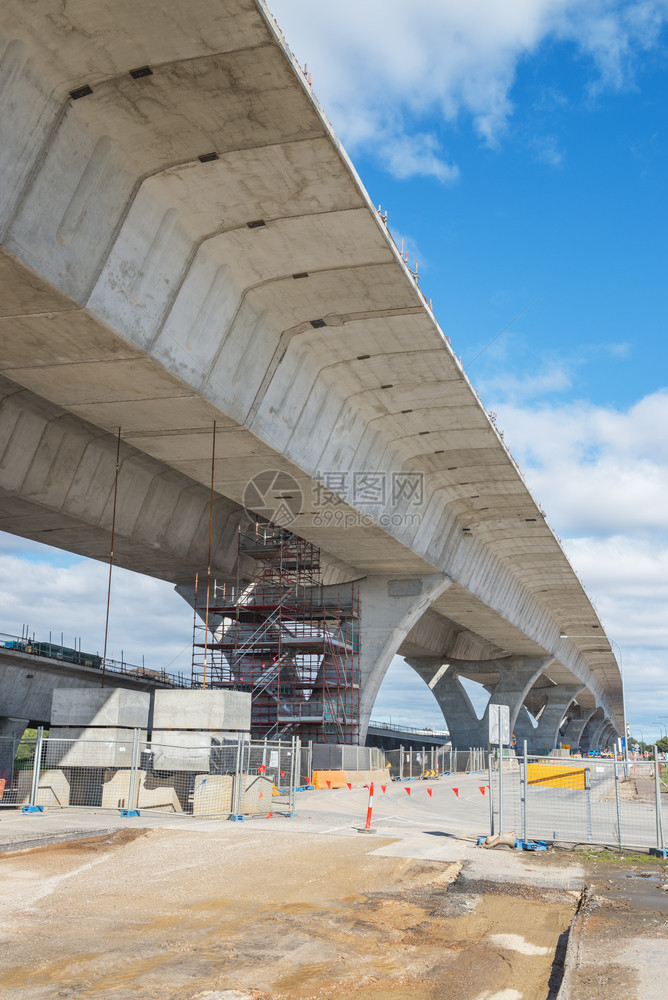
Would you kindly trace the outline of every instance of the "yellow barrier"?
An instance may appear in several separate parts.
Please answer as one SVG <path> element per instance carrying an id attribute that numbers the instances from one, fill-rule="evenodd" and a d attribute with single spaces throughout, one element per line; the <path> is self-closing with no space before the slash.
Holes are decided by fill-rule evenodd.
<path id="1" fill-rule="evenodd" d="M 314 771 L 312 777 L 312 783 L 316 789 L 339 788 L 346 787 L 348 782 L 348 775 L 346 771 L 324 770 Z"/>
<path id="2" fill-rule="evenodd" d="M 527 779 L 528 785 L 536 785 L 540 786 L 582 790 L 586 789 L 586 776 L 587 768 L 570 769 L 560 765 L 541 763 L 528 763 Z"/>

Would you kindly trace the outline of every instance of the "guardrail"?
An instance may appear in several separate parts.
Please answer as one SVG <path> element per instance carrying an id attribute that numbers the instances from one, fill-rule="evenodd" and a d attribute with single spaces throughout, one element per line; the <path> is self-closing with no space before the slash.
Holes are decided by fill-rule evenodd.
<path id="1" fill-rule="evenodd" d="M 370 720 L 369 727 L 399 732 L 403 732 L 426 736 L 445 737 L 449 737 L 449 732 L 446 730 L 438 730 L 412 727 L 384 722 Z"/>
<path id="2" fill-rule="evenodd" d="M 162 669 L 158 670 L 108 658 L 104 660 L 101 656 L 51 642 L 45 642 L 0 632 L 0 649 L 25 653 L 54 661 L 95 669 L 108 673 L 152 681 L 174 687 L 191 688 L 191 678 L 180 673 L 172 674 Z"/>

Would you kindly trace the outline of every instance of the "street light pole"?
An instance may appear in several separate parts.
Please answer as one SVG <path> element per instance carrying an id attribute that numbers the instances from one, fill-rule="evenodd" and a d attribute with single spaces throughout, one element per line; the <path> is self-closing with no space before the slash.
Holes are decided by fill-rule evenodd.
<path id="1" fill-rule="evenodd" d="M 628 763 L 628 728 L 626 714 L 626 705 L 625 688 L 622 647 L 617 640 L 606 634 L 606 638 L 610 643 L 614 643 L 619 651 L 619 664 L 622 689 L 623 730 L 624 744 L 624 761 Z M 568 635 L 564 633 L 560 633 L 560 638 L 574 639 L 591 638 L 596 638 L 591 635 Z"/>

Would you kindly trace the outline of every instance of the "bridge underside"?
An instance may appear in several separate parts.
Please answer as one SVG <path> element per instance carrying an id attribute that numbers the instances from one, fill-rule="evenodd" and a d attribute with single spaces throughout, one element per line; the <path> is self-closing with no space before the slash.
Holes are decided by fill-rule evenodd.
<path id="1" fill-rule="evenodd" d="M 113 21 L 103 5 L 7 0 L 0 12 L 0 390 L 0 528 L 99 559 L 108 553 L 118 426 L 122 434 L 116 552 L 119 564 L 173 582 L 186 597 L 195 572 L 206 566 L 212 425 L 217 424 L 213 559 L 217 579 L 236 578 L 236 532 L 243 521 L 246 486 L 255 475 L 274 469 L 293 479 L 294 531 L 322 550 L 326 583 L 336 587 L 359 579 L 362 596 L 362 732 L 386 668 L 398 651 L 409 659 L 451 714 L 451 725 L 476 729 L 457 677 L 470 677 L 511 704 L 517 722 L 542 736 L 591 705 L 619 730 L 623 704 L 618 667 L 595 611 L 473 389 L 261 0 L 164 0 L 158 4 L 116 0 Z M 279 493 L 251 507 L 266 518 L 281 500 Z M 373 491 L 355 493 L 359 475 L 375 477 Z"/>

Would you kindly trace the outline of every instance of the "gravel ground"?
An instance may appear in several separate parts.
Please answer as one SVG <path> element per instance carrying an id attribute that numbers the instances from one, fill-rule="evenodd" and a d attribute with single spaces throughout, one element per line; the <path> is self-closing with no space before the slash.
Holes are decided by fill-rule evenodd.
<path id="1" fill-rule="evenodd" d="M 93 841 L 45 846 L 26 852 L 5 854 L 0 861 L 6 898 L 3 928 L 3 999 L 28 1000 L 59 998 L 132 1000 L 269 1000 L 346 997 L 379 1000 L 545 1000 L 560 937 L 570 924 L 579 894 L 547 890 L 535 897 L 505 882 L 490 893 L 488 885 L 456 884 L 461 864 L 390 857 L 370 853 L 384 845 L 376 839 L 270 833 L 227 825 L 222 831 L 126 830 Z"/>

